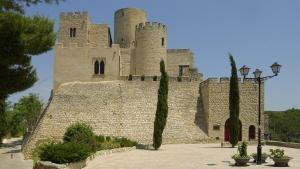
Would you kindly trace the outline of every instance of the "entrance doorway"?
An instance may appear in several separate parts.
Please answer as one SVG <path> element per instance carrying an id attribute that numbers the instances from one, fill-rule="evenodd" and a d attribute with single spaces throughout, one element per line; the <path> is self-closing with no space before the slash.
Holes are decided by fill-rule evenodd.
<path id="1" fill-rule="evenodd" d="M 229 140 L 230 142 L 230 130 L 229 123 L 229 119 L 227 119 L 225 123 L 224 139 L 224 141 L 228 142 Z M 239 121 L 239 129 L 238 131 L 239 135 L 238 140 L 241 141 L 242 141 L 242 124 L 240 120 Z"/>
<path id="2" fill-rule="evenodd" d="M 249 128 L 249 140 L 254 140 L 255 139 L 256 133 L 255 134 L 256 130 L 255 132 L 255 126 L 253 125 L 252 124 Z"/>

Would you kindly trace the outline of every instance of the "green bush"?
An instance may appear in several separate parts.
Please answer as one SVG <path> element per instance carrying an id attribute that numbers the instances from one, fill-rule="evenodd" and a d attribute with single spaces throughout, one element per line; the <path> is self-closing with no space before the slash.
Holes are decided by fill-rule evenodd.
<path id="1" fill-rule="evenodd" d="M 128 78 L 128 81 L 132 81 L 132 74 L 130 74 Z"/>
<path id="2" fill-rule="evenodd" d="M 248 156 L 247 153 L 247 144 L 244 140 L 241 145 L 238 146 L 238 151 L 240 156 L 243 157 L 247 157 Z"/>
<path id="3" fill-rule="evenodd" d="M 95 136 L 93 132 L 91 127 L 89 125 L 82 123 L 76 123 L 67 128 L 67 130 L 65 133 L 63 138 L 64 142 L 74 142 L 82 144 L 88 144 L 95 141 Z"/>
<path id="4" fill-rule="evenodd" d="M 52 143 L 45 145 L 41 147 L 39 156 L 42 161 L 50 161 L 54 163 L 62 164 L 80 161 L 85 160 L 92 152 L 91 147 L 85 144 L 81 144 L 74 142 L 68 142 L 66 143 L 57 143 L 59 144 Z"/>
<path id="5" fill-rule="evenodd" d="M 105 139 L 105 141 L 109 141 L 107 142 L 111 141 L 111 137 L 109 136 L 108 135 Z"/>
<path id="6" fill-rule="evenodd" d="M 137 142 L 129 140 L 129 139 L 123 137 L 121 138 L 116 138 L 115 137 L 114 142 L 119 143 L 121 147 L 132 147 L 137 145 Z"/>
<path id="7" fill-rule="evenodd" d="M 177 79 L 178 82 L 181 82 L 182 81 L 182 77 L 180 76 L 178 76 Z"/>
<path id="8" fill-rule="evenodd" d="M 101 142 L 100 150 L 104 150 L 111 149 L 120 148 L 121 147 L 119 143 L 110 141 L 106 141 L 102 143 Z"/>
<path id="9" fill-rule="evenodd" d="M 104 142 L 105 140 L 105 136 L 100 135 L 96 135 L 98 136 L 94 136 L 96 137 L 96 141 L 100 143 Z"/>
<path id="10" fill-rule="evenodd" d="M 145 75 L 142 75 L 141 77 L 141 81 L 144 81 L 145 79 Z"/>

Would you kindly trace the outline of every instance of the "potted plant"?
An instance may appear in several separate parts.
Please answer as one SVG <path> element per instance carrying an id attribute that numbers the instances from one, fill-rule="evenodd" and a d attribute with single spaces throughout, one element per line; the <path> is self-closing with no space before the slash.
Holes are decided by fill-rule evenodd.
<path id="1" fill-rule="evenodd" d="M 247 155 L 247 144 L 244 140 L 238 147 L 238 154 L 233 155 L 232 157 L 235 161 L 236 162 L 235 165 L 240 166 L 244 166 L 249 162 L 250 158 L 251 157 Z"/>
<path id="2" fill-rule="evenodd" d="M 273 159 L 273 160 L 275 164 L 275 166 L 282 167 L 286 167 L 288 166 L 288 162 L 293 158 L 284 155 L 284 150 L 282 149 L 270 149 L 270 158 Z"/>
<path id="3" fill-rule="evenodd" d="M 262 153 L 262 158 L 261 156 L 262 163 L 266 163 L 266 159 L 267 159 L 269 155 L 266 153 Z M 251 156 L 254 160 L 255 163 L 257 158 L 257 153 L 252 153 Z"/>

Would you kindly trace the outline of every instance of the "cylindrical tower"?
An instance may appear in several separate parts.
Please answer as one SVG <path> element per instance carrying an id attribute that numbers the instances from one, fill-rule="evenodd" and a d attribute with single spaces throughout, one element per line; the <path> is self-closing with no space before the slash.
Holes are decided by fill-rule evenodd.
<path id="1" fill-rule="evenodd" d="M 136 28 L 136 37 L 135 60 L 135 74 L 139 75 L 154 76 L 152 75 L 160 76 L 160 62 L 162 59 L 166 61 L 167 53 L 166 44 L 167 40 L 166 33 L 166 26 L 160 23 L 155 22 L 149 23 L 151 22 L 148 22 L 144 23 L 140 23 Z"/>
<path id="2" fill-rule="evenodd" d="M 119 44 L 120 44 L 120 47 L 125 48 L 129 47 L 129 46 L 134 44 L 135 38 L 135 29 L 136 25 L 143 22 L 143 23 L 147 21 L 146 13 L 143 10 L 134 8 L 122 8 L 124 9 L 120 9 L 115 12 L 114 25 L 114 43 Z"/>

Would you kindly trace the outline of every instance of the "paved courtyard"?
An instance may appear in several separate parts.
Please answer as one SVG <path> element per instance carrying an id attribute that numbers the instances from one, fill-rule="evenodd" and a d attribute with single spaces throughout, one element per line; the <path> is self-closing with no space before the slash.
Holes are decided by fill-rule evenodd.
<path id="1" fill-rule="evenodd" d="M 0 148 L 0 169 L 32 169 L 33 165 L 33 164 L 32 160 L 22 160 L 24 159 L 22 154 L 21 151 L 21 139 L 19 138 L 14 138 L 5 141 L 4 139 L 4 143 L 3 147 Z"/>
<path id="2" fill-rule="evenodd" d="M 189 144 L 185 145 L 181 144 L 182 145 L 163 145 L 161 150 L 157 151 L 141 150 L 135 150 L 127 152 L 113 154 L 107 155 L 109 156 L 98 157 L 92 161 L 87 165 L 86 169 L 213 169 L 236 168 L 240 168 L 235 166 L 234 165 L 234 161 L 229 157 L 236 152 L 236 148 L 221 148 L 219 144 Z M 290 161 L 290 169 L 300 169 L 300 149 L 283 148 L 286 152 L 286 154 L 293 157 L 294 159 Z M 249 167 L 242 167 L 245 168 L 250 169 L 254 168 L 267 169 L 273 168 L 273 161 L 268 158 L 267 163 L 260 166 L 258 166 L 253 163 L 249 163 Z M 250 145 L 248 149 L 248 155 L 256 151 L 256 145 Z M 268 152 L 270 148 L 278 148 L 273 146 L 264 146 L 263 149 L 264 152 Z"/>
<path id="3" fill-rule="evenodd" d="M 236 152 L 236 148 L 221 148 L 219 144 L 182 144 L 178 145 L 172 144 L 174 145 L 163 145 L 159 151 L 141 150 L 135 150 L 127 152 L 111 154 L 106 156 L 101 156 L 88 163 L 87 167 L 84 169 L 201 169 L 214 169 L 239 168 L 234 165 L 234 161 L 229 157 Z M 0 169 L 32 169 L 32 160 L 23 160 L 23 156 L 20 152 L 20 139 L 12 139 L 7 141 L 4 147 L 0 147 Z M 300 149 L 287 148 L 283 148 L 286 152 L 286 154 L 294 158 L 294 159 L 290 161 L 290 165 L 289 169 L 300 169 Z M 249 163 L 249 166 L 244 168 L 250 169 L 254 168 L 267 169 L 273 168 L 273 161 L 268 158 L 267 163 L 260 166 L 258 166 L 253 163 Z M 248 155 L 256 151 L 256 145 L 250 145 L 248 149 Z M 279 148 L 272 146 L 264 146 L 263 149 L 265 153 L 271 148 Z M 10 158 L 12 154 L 14 158 Z"/>

